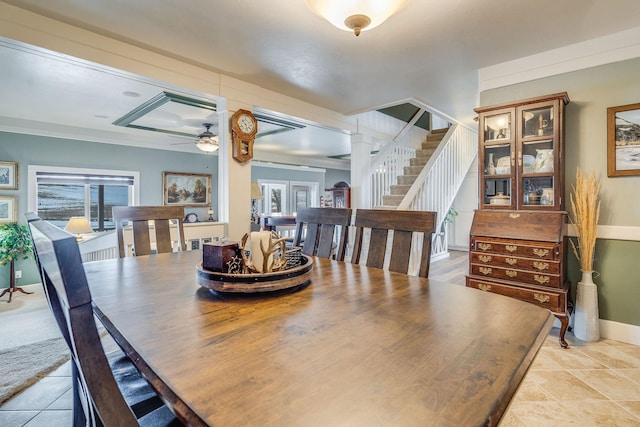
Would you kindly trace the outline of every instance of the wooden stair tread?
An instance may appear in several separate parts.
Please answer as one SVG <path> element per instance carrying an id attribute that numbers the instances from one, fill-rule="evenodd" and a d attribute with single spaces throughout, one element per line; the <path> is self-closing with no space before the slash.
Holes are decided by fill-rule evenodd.
<path id="1" fill-rule="evenodd" d="M 410 159 L 409 166 L 403 166 L 404 175 L 398 175 L 396 179 L 397 183 L 390 186 L 390 194 L 383 195 L 382 205 L 375 208 L 378 209 L 395 209 L 400 203 L 428 162 L 449 129 L 447 128 L 431 130 L 424 141 L 422 142 L 421 147 L 417 149 L 414 157 Z"/>

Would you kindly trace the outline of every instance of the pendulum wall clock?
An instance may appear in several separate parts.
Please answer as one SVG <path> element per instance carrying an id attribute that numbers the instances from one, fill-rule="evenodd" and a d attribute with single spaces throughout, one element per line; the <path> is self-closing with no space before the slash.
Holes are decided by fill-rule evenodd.
<path id="1" fill-rule="evenodd" d="M 255 136 L 257 132 L 257 121 L 253 114 L 249 111 L 240 109 L 235 112 L 231 118 L 232 141 L 233 147 L 233 158 L 240 163 L 244 163 L 253 158 L 253 147 Z"/>

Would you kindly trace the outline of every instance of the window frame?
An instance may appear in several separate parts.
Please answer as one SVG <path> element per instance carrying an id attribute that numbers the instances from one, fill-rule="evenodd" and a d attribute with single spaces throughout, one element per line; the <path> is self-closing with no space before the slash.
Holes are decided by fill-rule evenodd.
<path id="1" fill-rule="evenodd" d="M 28 165 L 27 194 L 27 211 L 37 213 L 38 204 L 37 177 L 38 173 L 48 173 L 100 175 L 133 177 L 132 200 L 132 206 L 136 206 L 140 204 L 140 171 L 132 171 L 103 169 L 81 168 L 52 166 L 38 165 Z M 89 200 L 89 195 L 85 193 L 85 197 Z"/>

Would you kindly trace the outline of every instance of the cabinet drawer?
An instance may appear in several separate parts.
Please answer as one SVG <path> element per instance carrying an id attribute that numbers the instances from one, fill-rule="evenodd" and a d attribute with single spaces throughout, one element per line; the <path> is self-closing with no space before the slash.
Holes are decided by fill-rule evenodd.
<path id="1" fill-rule="evenodd" d="M 469 287 L 510 297 L 535 304 L 539 306 L 550 310 L 554 312 L 564 313 L 567 309 L 567 288 L 556 291 L 521 287 L 514 287 L 506 284 L 467 277 L 467 287 Z"/>
<path id="2" fill-rule="evenodd" d="M 521 241 L 494 239 L 478 237 L 471 238 L 471 250 L 476 252 L 508 255 L 516 257 L 525 257 L 534 259 L 549 260 L 557 260 L 560 252 L 557 244 L 541 242 Z"/>
<path id="3" fill-rule="evenodd" d="M 510 268 L 506 268 L 491 266 L 472 264 L 471 267 L 471 274 L 476 276 L 493 278 L 527 284 L 556 288 L 561 288 L 562 286 L 560 276 Z"/>
<path id="4" fill-rule="evenodd" d="M 533 271 L 538 273 L 559 274 L 560 268 L 559 262 L 547 260 L 536 260 L 528 258 L 524 258 L 493 254 L 472 252 L 471 255 L 471 263 L 491 266 L 495 266 L 515 269 Z"/>

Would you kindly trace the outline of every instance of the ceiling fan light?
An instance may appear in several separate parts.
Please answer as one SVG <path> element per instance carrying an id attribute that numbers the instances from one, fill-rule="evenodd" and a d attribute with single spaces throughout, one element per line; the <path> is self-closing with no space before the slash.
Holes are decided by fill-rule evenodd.
<path id="1" fill-rule="evenodd" d="M 209 153 L 215 152 L 219 149 L 218 140 L 217 136 L 216 138 L 208 139 L 204 139 L 204 138 L 197 141 L 196 140 L 196 144 L 197 148 L 204 152 Z"/>
<path id="2" fill-rule="evenodd" d="M 307 5 L 313 12 L 327 20 L 337 28 L 347 31 L 352 31 L 357 35 L 362 31 L 372 29 L 378 26 L 391 16 L 406 6 L 409 0 L 306 0 Z M 366 23 L 368 18 L 369 23 Z"/>
<path id="3" fill-rule="evenodd" d="M 211 153 L 217 151 L 219 148 L 219 140 L 218 136 L 210 132 L 209 129 L 212 125 L 208 123 L 204 124 L 206 131 L 200 134 L 196 139 L 195 143 L 198 149 L 206 153 Z"/>

